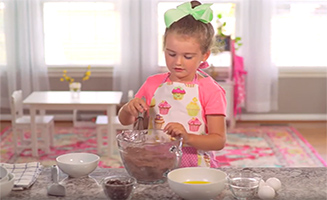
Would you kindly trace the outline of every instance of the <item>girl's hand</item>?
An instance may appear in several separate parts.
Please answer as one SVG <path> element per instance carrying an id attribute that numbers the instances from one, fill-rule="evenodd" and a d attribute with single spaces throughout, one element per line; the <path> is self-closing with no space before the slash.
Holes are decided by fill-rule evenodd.
<path id="1" fill-rule="evenodd" d="M 131 100 L 126 104 L 126 111 L 127 111 L 132 115 L 135 117 L 137 117 L 139 112 L 143 113 L 144 112 L 148 110 L 148 106 L 144 100 L 139 98 L 135 98 Z"/>
<path id="2" fill-rule="evenodd" d="M 183 142 L 186 143 L 187 143 L 189 135 L 182 124 L 174 122 L 171 122 L 169 123 L 165 126 L 164 131 L 167 131 L 167 135 L 168 134 L 173 137 L 181 137 L 183 138 Z"/>

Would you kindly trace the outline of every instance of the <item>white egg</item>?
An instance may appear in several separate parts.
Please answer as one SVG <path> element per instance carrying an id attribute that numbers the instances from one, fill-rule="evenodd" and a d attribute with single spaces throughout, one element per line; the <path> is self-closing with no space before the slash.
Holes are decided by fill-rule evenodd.
<path id="1" fill-rule="evenodd" d="M 274 198 L 275 196 L 275 190 L 271 187 L 267 185 L 265 186 L 263 186 L 259 187 L 258 194 L 259 198 L 265 200 L 269 200 Z"/>
<path id="2" fill-rule="evenodd" d="M 270 178 L 266 180 L 266 184 L 270 186 L 276 191 L 280 189 L 281 187 L 281 182 L 278 178 L 272 177 L 274 178 Z"/>

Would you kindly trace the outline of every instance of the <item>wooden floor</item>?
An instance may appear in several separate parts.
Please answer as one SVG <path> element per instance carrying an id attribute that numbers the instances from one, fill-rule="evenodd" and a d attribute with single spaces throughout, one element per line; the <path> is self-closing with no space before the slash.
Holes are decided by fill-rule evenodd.
<path id="1" fill-rule="evenodd" d="M 241 127 L 247 126 L 270 125 L 270 126 L 275 125 L 279 126 L 284 125 L 292 126 L 293 127 L 297 129 L 302 135 L 317 151 L 326 162 L 327 160 L 327 125 L 326 121 L 316 122 L 291 121 L 287 122 L 283 121 L 273 121 L 261 122 L 263 121 L 258 122 L 248 121 L 250 122 L 244 121 L 240 121 L 242 122 L 237 122 L 236 126 L 243 126 Z M 10 121 L 1 121 L 0 125 L 1 131 L 1 132 L 12 124 L 11 123 Z M 57 126 L 63 126 L 68 127 L 72 126 L 72 122 L 55 122 L 56 127 Z"/>

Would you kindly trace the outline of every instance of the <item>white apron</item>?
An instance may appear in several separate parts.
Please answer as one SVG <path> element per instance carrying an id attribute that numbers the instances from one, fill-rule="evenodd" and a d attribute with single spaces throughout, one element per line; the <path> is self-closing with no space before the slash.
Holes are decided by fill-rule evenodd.
<path id="1" fill-rule="evenodd" d="M 169 74 L 160 86 L 156 90 L 151 100 L 149 115 L 149 123 L 148 128 L 162 129 L 170 122 L 177 122 L 183 125 L 188 133 L 200 135 L 206 134 L 205 131 L 205 124 L 203 118 L 203 110 L 199 98 L 199 90 L 197 82 L 197 74 L 192 83 L 184 84 L 186 83 L 172 82 L 168 81 Z M 199 150 L 189 146 L 184 145 L 182 149 L 183 153 L 181 164 L 181 167 L 192 167 L 196 166 L 209 167 L 218 167 L 218 163 L 214 160 L 213 153 Z"/>

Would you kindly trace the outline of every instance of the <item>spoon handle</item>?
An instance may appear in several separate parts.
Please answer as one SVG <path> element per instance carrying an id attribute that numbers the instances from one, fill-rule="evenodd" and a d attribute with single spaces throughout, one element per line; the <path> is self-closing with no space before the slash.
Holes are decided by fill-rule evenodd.
<path id="1" fill-rule="evenodd" d="M 54 183 L 58 183 L 59 177 L 59 170 L 57 165 L 52 165 L 51 170 L 51 176 L 52 180 Z"/>

